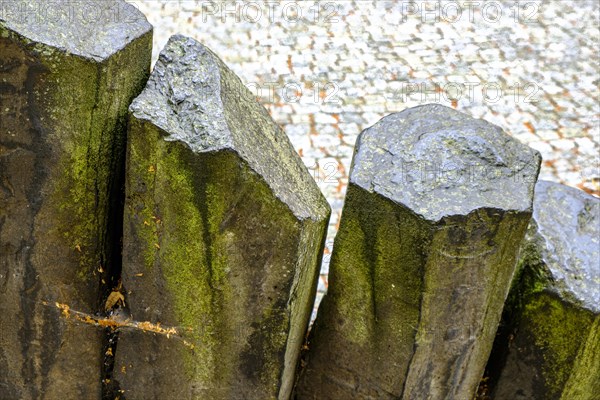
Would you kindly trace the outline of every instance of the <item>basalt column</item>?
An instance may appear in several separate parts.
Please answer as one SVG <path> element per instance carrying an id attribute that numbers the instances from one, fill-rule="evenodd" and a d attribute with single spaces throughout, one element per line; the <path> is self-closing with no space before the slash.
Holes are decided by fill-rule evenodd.
<path id="1" fill-rule="evenodd" d="M 130 107 L 125 219 L 123 285 L 130 314 L 122 316 L 134 329 L 124 329 L 120 334 L 115 365 L 115 377 L 126 399 L 289 399 L 295 369 L 314 301 L 316 282 L 330 209 L 325 199 L 286 136 L 236 76 L 209 49 L 190 38 L 174 35 L 162 52 L 145 90 Z"/>
<path id="2" fill-rule="evenodd" d="M 122 185 L 127 109 L 132 99 L 140 93 L 150 71 L 152 28 L 138 10 L 123 1 L 50 2 L 32 1 L 10 1 L 1 3 L 0 24 L 0 399 L 100 399 L 103 329 L 68 317 L 75 312 L 84 319 L 102 310 L 103 296 L 111 289 L 110 270 L 118 268 L 120 227 L 119 194 Z"/>
<path id="3" fill-rule="evenodd" d="M 425 105 L 387 116 L 359 136 L 351 170 L 350 181 L 339 232 L 335 242 L 330 269 L 330 284 L 309 339 L 309 348 L 296 392 L 298 399 L 471 399 L 483 372 L 514 271 L 519 247 L 530 219 L 534 186 L 541 161 L 538 154 L 509 136 L 498 127 L 440 105 Z"/>

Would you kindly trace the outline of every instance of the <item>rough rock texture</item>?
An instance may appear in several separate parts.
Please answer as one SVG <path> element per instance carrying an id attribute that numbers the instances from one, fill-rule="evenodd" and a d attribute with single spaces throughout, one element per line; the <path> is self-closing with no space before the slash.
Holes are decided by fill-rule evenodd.
<path id="1" fill-rule="evenodd" d="M 132 321 L 143 327 L 145 321 L 160 326 L 165 332 L 145 332 L 141 329 L 125 330 L 120 334 L 115 363 L 115 378 L 127 399 L 288 399 L 291 391 L 295 369 L 314 301 L 316 282 L 330 209 L 327 203 L 285 135 L 234 74 L 207 48 L 190 38 L 173 36 L 161 54 L 145 90 L 130 106 L 124 246 L 123 282 Z"/>
<path id="2" fill-rule="evenodd" d="M 149 72 L 151 54 L 152 28 L 135 8 L 121 1 L 111 3 L 111 7 L 120 9 L 129 20 L 81 20 L 83 2 L 53 3 L 30 1 L 11 1 L 1 3 L 0 24 L 0 399 L 97 399 L 101 396 L 102 329 L 66 319 L 55 303 L 63 304 L 86 315 L 98 312 L 106 290 L 110 289 L 109 270 L 119 267 L 112 262 L 119 257 L 119 206 L 118 202 L 124 158 L 127 108 L 130 102 L 142 89 Z M 106 8 L 107 2 L 86 2 L 98 11 Z"/>
<path id="3" fill-rule="evenodd" d="M 600 392 L 600 200 L 579 190 L 556 183 L 541 181 L 536 186 L 533 215 L 519 263 L 519 273 L 513 284 L 503 316 L 501 328 L 488 369 L 491 373 L 493 398 L 522 400 L 529 399 L 596 400 Z"/>
<path id="4" fill-rule="evenodd" d="M 425 105 L 387 116 L 359 136 L 352 166 L 347 196 L 330 266 L 330 284 L 309 339 L 309 348 L 296 392 L 297 399 L 471 399 L 482 374 L 514 271 L 519 245 L 530 219 L 534 184 L 537 178 L 540 160 L 538 153 L 519 143 L 493 125 L 439 105 Z"/>

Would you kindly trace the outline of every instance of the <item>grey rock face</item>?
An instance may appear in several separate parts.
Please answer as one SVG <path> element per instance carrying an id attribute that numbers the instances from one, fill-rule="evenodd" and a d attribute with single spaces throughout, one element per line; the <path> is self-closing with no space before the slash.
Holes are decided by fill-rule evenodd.
<path id="1" fill-rule="evenodd" d="M 356 153 L 352 170 L 351 183 L 403 205 L 429 221 L 438 221 L 445 216 L 463 215 L 480 208 L 494 208 L 521 211 L 530 210 L 531 177 L 536 176 L 538 167 L 529 149 L 502 132 L 501 128 L 482 120 L 467 118 L 462 114 L 444 106 L 430 105 L 410 109 L 385 117 L 361 136 L 357 144 L 360 150 Z"/>
<path id="2" fill-rule="evenodd" d="M 150 329 L 124 330 L 120 335 L 115 364 L 115 378 L 128 399 L 176 398 L 181 399 L 288 399 L 292 388 L 295 369 L 314 301 L 318 271 L 330 208 L 285 135 L 241 82 L 209 49 L 190 38 L 174 35 L 162 52 L 145 90 L 130 106 L 124 246 L 123 282 L 133 323 L 138 327 L 159 326 L 164 330 Z"/>
<path id="3" fill-rule="evenodd" d="M 600 200 L 579 190 L 556 183 L 540 181 L 536 186 L 533 216 L 519 263 L 519 274 L 512 287 L 503 316 L 501 333 L 496 341 L 492 358 L 488 367 L 492 374 L 492 388 L 495 398 L 536 399 L 569 399 L 590 400 L 596 398 L 600 390 Z"/>
<path id="4" fill-rule="evenodd" d="M 534 242 L 540 257 L 551 277 L 552 283 L 548 288 L 564 299 L 569 299 L 574 303 L 595 313 L 600 313 L 600 200 L 579 190 L 548 181 L 540 181 L 536 186 L 533 214 L 533 222 L 528 234 L 528 240 Z"/>
<path id="5" fill-rule="evenodd" d="M 32 45 L 39 43 L 51 49 L 57 49 L 64 53 L 102 62 L 126 48 L 131 42 L 140 37 L 147 35 L 151 27 L 142 13 L 133 5 L 121 0 L 112 1 L 92 0 L 81 2 L 36 2 L 20 0 L 10 0 L 2 3 L 0 18 L 6 28 L 18 33 L 29 40 Z M 44 48 L 40 47 L 40 51 L 44 52 Z"/>
<path id="6" fill-rule="evenodd" d="M 136 21 L 105 23 L 97 20 L 81 21 L 83 2 L 69 2 L 68 8 L 74 13 L 68 21 L 56 17 L 65 3 L 52 2 L 11 1 L 2 3 L 0 21 L 0 399 L 79 398 L 92 399 L 101 397 L 102 329 L 67 318 L 66 307 L 88 316 L 100 311 L 104 294 L 111 286 L 109 271 L 117 267 L 119 255 L 119 198 L 125 142 L 127 105 L 141 90 L 149 72 L 151 53 L 151 27 L 136 9 L 120 0 L 112 5 L 136 17 Z M 95 2 L 100 10 L 108 2 Z"/>
<path id="7" fill-rule="evenodd" d="M 311 333 L 306 361 L 296 392 L 298 399 L 324 398 L 383 399 L 467 399 L 472 397 L 483 372 L 514 270 L 519 246 L 531 216 L 533 190 L 541 161 L 539 154 L 511 138 L 495 126 L 439 105 L 425 105 L 387 116 L 359 136 L 340 228 L 335 244 L 330 267 L 330 284 Z"/>

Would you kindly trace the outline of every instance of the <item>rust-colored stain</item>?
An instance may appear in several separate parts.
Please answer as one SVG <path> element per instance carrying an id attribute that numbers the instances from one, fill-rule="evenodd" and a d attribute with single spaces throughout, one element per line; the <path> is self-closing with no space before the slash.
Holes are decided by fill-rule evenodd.
<path id="1" fill-rule="evenodd" d="M 342 177 L 347 177 L 347 172 L 343 164 L 344 163 L 338 162 L 338 171 L 341 173 Z"/>
<path id="2" fill-rule="evenodd" d="M 180 338 L 186 346 L 193 349 L 194 345 L 188 342 L 181 337 L 182 331 L 192 331 L 192 328 L 179 329 L 174 327 L 163 327 L 159 322 L 155 323 L 147 321 L 134 321 L 130 319 L 121 320 L 113 317 L 103 318 L 71 309 L 67 304 L 56 302 L 53 305 L 55 307 L 60 310 L 63 318 L 77 322 L 115 330 L 123 328 L 129 328 L 141 330 L 147 332 L 163 335 L 169 338 Z M 45 301 L 41 303 L 46 306 L 52 306 L 51 304 Z"/>

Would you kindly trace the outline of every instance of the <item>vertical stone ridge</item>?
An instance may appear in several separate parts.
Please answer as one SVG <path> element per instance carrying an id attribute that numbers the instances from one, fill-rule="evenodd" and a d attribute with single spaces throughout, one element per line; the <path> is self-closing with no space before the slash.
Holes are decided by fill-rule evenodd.
<path id="1" fill-rule="evenodd" d="M 304 226 L 302 235 L 307 238 L 299 242 L 298 249 L 299 256 L 297 261 L 296 272 L 292 286 L 290 298 L 288 302 L 291 316 L 289 324 L 292 334 L 288 337 L 284 359 L 284 365 L 288 366 L 287 370 L 282 373 L 280 379 L 280 388 L 277 399 L 287 400 L 296 381 L 295 371 L 300 359 L 300 354 L 298 350 L 304 344 L 309 323 L 313 309 L 313 305 L 309 300 L 315 298 L 320 270 L 316 268 L 312 271 L 302 268 L 304 264 L 320 266 L 325 244 L 321 238 L 326 237 L 327 225 L 320 224 L 312 219 L 307 219 L 302 222 Z M 310 233 L 316 227 L 318 234 L 311 237 Z"/>

